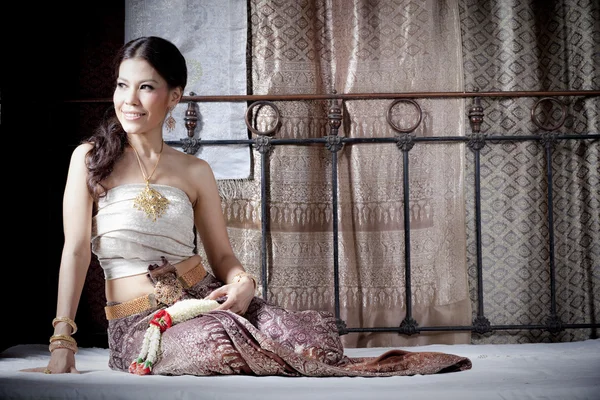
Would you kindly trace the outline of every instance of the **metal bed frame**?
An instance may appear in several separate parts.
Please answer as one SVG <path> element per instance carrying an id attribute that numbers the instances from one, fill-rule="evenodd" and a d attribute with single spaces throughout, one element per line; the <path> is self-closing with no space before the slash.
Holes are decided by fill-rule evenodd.
<path id="1" fill-rule="evenodd" d="M 268 198 L 267 190 L 268 182 L 266 163 L 273 146 L 308 144 L 323 144 L 331 154 L 332 211 L 333 219 L 332 231 L 335 314 L 339 331 L 342 335 L 354 332 L 394 332 L 408 336 L 429 331 L 470 331 L 480 334 L 501 330 L 546 330 L 554 334 L 567 329 L 592 328 L 595 336 L 595 328 L 600 327 L 600 322 L 584 323 L 563 323 L 557 314 L 556 297 L 556 272 L 554 243 L 552 165 L 553 147 L 558 141 L 581 140 L 600 140 L 600 133 L 578 134 L 558 134 L 553 132 L 563 126 L 567 115 L 566 105 L 555 97 L 560 96 L 600 96 L 600 91 L 514 91 L 510 92 L 431 92 L 359 94 L 303 95 L 266 95 L 198 96 L 192 93 L 181 100 L 188 104 L 184 118 L 188 136 L 178 141 L 166 141 L 170 145 L 180 146 L 186 153 L 195 154 L 201 146 L 246 144 L 254 147 L 260 153 L 262 234 L 261 275 L 267 277 L 267 237 L 269 226 L 267 210 Z M 540 141 L 545 147 L 548 210 L 547 219 L 549 230 L 549 249 L 550 293 L 549 316 L 541 324 L 525 324 L 493 325 L 485 315 L 483 285 L 483 267 L 481 237 L 482 231 L 480 189 L 480 151 L 484 146 L 504 141 Z M 337 156 L 344 144 L 394 143 L 402 153 L 403 159 L 404 227 L 406 316 L 398 327 L 348 327 L 340 317 L 338 240 Z M 412 313 L 411 284 L 410 194 L 409 180 L 410 168 L 408 154 L 415 144 L 422 142 L 465 142 L 474 155 L 475 230 L 477 250 L 477 314 L 470 326 L 420 326 Z M 482 97 L 499 98 L 539 97 L 531 111 L 531 120 L 542 132 L 534 135 L 510 136 L 487 135 L 480 131 L 485 113 L 480 101 Z M 468 111 L 471 133 L 465 136 L 418 137 L 413 134 L 422 119 L 422 110 L 416 100 L 434 98 L 472 98 L 472 103 Z M 197 138 L 195 132 L 198 120 L 197 102 L 241 102 L 248 102 L 245 118 L 246 126 L 256 137 L 245 140 L 204 140 Z M 280 122 L 280 113 L 274 101 L 298 101 L 317 100 L 328 101 L 328 135 L 320 138 L 298 138 L 278 139 L 276 135 Z M 353 138 L 340 136 L 338 131 L 343 117 L 341 104 L 345 100 L 364 100 L 387 99 L 392 100 L 387 110 L 386 121 L 397 134 L 392 137 L 368 138 Z M 412 105 L 417 112 L 417 122 L 412 126 L 404 128 L 396 125 L 391 118 L 393 108 L 400 103 Z M 252 111 L 259 106 L 272 108 L 275 114 L 275 122 L 271 128 L 265 131 L 256 129 L 252 120 Z M 560 107 L 560 116 L 554 124 L 546 126 L 537 117 L 537 107 L 546 102 Z M 268 279 L 262 279 L 262 292 L 265 299 L 268 293 Z"/>

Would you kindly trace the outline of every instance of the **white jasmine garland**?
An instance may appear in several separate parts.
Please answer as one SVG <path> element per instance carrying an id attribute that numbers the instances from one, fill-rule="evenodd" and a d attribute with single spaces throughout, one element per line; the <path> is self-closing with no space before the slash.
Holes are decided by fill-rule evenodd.
<path id="1" fill-rule="evenodd" d="M 216 308 L 219 304 L 216 300 L 198 299 L 187 299 L 176 302 L 165 310 L 171 315 L 173 325 L 180 323 L 204 313 L 208 312 Z"/>

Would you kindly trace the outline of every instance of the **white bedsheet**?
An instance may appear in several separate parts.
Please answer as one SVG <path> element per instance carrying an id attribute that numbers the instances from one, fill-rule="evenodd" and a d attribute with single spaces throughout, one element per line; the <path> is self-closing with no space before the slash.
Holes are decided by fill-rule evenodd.
<path id="1" fill-rule="evenodd" d="M 23 368 L 45 366 L 49 357 L 46 345 L 20 345 L 9 348 L 0 354 L 0 399 L 222 399 L 226 400 L 275 399 L 347 399 L 374 400 L 397 399 L 472 399 L 483 400 L 490 399 L 516 399 L 600 400 L 600 339 L 568 343 L 504 345 L 434 345 L 404 348 L 410 351 L 440 351 L 469 357 L 474 365 L 471 370 L 437 375 L 376 378 L 309 378 L 230 376 L 200 377 L 188 376 L 171 377 L 159 376 L 139 376 L 108 370 L 108 349 L 81 348 L 77 356 L 77 367 L 83 374 L 48 375 L 20 372 Z M 383 353 L 387 348 L 346 349 L 348 356 L 374 356 Z"/>

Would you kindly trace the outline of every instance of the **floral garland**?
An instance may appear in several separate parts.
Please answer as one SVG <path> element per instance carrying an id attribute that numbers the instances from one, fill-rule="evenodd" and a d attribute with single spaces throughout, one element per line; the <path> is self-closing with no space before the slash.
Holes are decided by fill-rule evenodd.
<path id="1" fill-rule="evenodd" d="M 215 309 L 219 304 L 216 300 L 200 299 L 185 299 L 176 302 L 171 306 L 156 312 L 150 322 L 144 337 L 140 354 L 129 366 L 129 372 L 138 375 L 145 375 L 150 374 L 154 363 L 158 356 L 160 346 L 161 336 L 164 331 L 174 325 Z"/>

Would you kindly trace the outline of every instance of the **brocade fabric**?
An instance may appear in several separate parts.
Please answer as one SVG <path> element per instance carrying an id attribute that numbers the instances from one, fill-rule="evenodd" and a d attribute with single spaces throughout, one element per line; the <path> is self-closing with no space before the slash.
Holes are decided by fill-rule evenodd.
<path id="1" fill-rule="evenodd" d="M 254 179 L 240 184 L 238 192 L 223 201 L 233 247 L 247 268 L 268 282 L 267 299 L 288 309 L 335 310 L 333 220 L 333 178 L 337 179 L 338 211 L 339 300 L 340 316 L 349 328 L 398 327 L 406 316 L 405 262 L 404 155 L 395 141 L 389 143 L 345 144 L 337 154 L 336 177 L 332 175 L 333 154 L 324 146 L 273 145 L 266 157 L 264 183 L 260 168 L 254 169 Z M 251 0 L 250 5 L 253 95 L 276 95 L 339 93 L 394 93 L 418 91 L 462 91 L 461 41 L 457 0 L 440 2 L 341 0 L 322 2 L 287 2 L 284 8 L 268 0 Z M 412 316 L 420 326 L 471 325 L 472 313 L 467 276 L 464 195 L 464 143 L 416 143 L 408 155 Z M 275 101 L 282 118 L 274 139 L 321 138 L 329 134 L 327 101 Z M 385 120 L 390 100 L 350 100 L 342 102 L 343 119 L 337 136 L 364 139 L 399 136 Z M 463 99 L 419 99 L 424 119 L 413 134 L 420 137 L 464 135 L 464 113 Z M 345 347 L 393 347 L 411 345 L 470 343 L 471 333 L 446 331 L 407 336 L 384 332 L 361 332 L 342 336 Z M 260 276 L 261 235 L 260 188 L 262 182 L 269 188 L 267 276 Z M 405 127 L 415 124 L 416 109 L 409 104 L 398 104 L 393 113 L 395 124 Z M 256 128 L 262 130 L 274 126 L 274 115 L 267 106 L 256 111 Z M 259 161 L 264 155 L 255 150 L 255 156 Z"/>
<path id="2" fill-rule="evenodd" d="M 213 311 L 172 326 L 163 332 L 161 340 L 161 352 L 152 369 L 152 375 L 229 375 L 234 374 L 257 375 L 304 376 L 322 377 L 329 376 L 384 376 L 426 374 L 460 371 L 470 369 L 472 365 L 470 359 L 456 355 L 438 352 L 412 352 L 401 350 L 390 350 L 377 357 L 360 357 L 352 358 L 345 356 L 333 314 L 313 310 L 290 311 L 255 296 L 247 313 L 243 317 L 228 311 Z M 109 367 L 114 370 L 125 371 L 140 352 L 144 335 L 155 310 L 149 310 L 139 314 L 109 321 Z M 184 298 L 203 298 L 222 284 L 210 274 L 205 279 L 186 291 Z"/>
<path id="3" fill-rule="evenodd" d="M 592 323 L 600 319 L 600 230 L 600 140 L 558 140 L 552 142 L 550 159 L 544 141 L 502 141 L 487 144 L 481 151 L 481 210 L 484 238 L 481 249 L 485 315 L 493 324 L 542 324 L 551 314 L 550 298 L 555 295 L 557 316 L 562 324 Z M 516 2 L 459 0 L 465 73 L 465 91 L 536 91 L 599 90 L 600 81 L 600 2 L 592 0 L 562 0 L 547 2 L 524 0 Z M 547 135 L 546 131 L 535 126 L 529 114 L 540 97 L 504 98 L 484 98 L 480 99 L 484 112 L 481 131 L 485 135 L 508 136 Z M 551 133 L 564 136 L 600 133 L 600 96 L 554 97 L 565 104 L 567 116 L 564 126 Z M 559 332 L 544 330 L 525 330 L 473 336 L 473 344 L 557 342 L 586 340 L 596 334 L 593 329 L 566 329 Z M 477 301 L 477 240 L 474 230 L 469 229 L 467 255 L 473 302 Z M 539 103 L 538 116 L 544 123 L 553 124 L 560 118 L 560 107 L 552 103 Z M 470 184 L 465 186 L 467 225 L 475 227 L 475 188 Z M 553 236 L 549 237 L 548 214 L 548 188 L 552 189 L 553 216 Z M 474 152 L 468 151 L 465 176 L 474 177 Z M 554 294 L 549 271 L 551 263 L 556 267 Z M 552 182 L 547 182 L 547 162 L 551 162 Z"/>
<path id="4" fill-rule="evenodd" d="M 146 273 L 149 264 L 162 264 L 161 255 L 173 264 L 182 261 L 194 255 L 194 223 L 192 206 L 186 193 L 181 189 L 171 186 L 151 184 L 152 188 L 156 189 L 170 201 L 165 213 L 155 221 L 147 217 L 144 211 L 134 209 L 134 199 L 145 187 L 145 183 L 121 185 L 111 189 L 99 200 L 97 213 L 93 216 L 92 231 L 92 250 L 97 256 L 107 280 Z"/>

